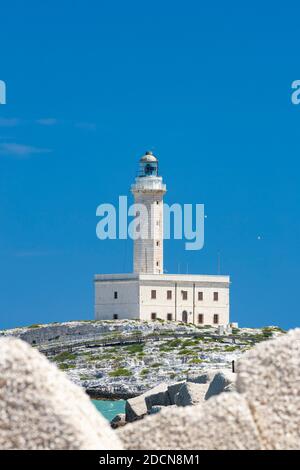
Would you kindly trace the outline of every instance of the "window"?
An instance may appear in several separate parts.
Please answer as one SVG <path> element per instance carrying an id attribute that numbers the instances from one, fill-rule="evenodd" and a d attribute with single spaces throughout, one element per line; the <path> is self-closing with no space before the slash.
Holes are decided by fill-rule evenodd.
<path id="1" fill-rule="evenodd" d="M 219 322 L 219 315 L 218 314 L 214 314 L 213 318 L 213 322 L 214 324 L 218 324 Z"/>
<path id="2" fill-rule="evenodd" d="M 156 246 L 159 246 L 159 241 L 156 241 Z"/>
<path id="3" fill-rule="evenodd" d="M 167 319 L 168 321 L 172 321 L 173 317 L 172 319 L 172 314 L 170 313 L 167 314 Z"/>
<path id="4" fill-rule="evenodd" d="M 157 316 L 156 313 L 151 313 L 151 320 L 156 320 Z"/>
<path id="5" fill-rule="evenodd" d="M 156 290 L 151 290 L 151 299 L 156 299 Z"/>
<path id="6" fill-rule="evenodd" d="M 201 292 L 198 292 L 198 301 L 203 301 L 203 292 L 199 291 Z"/>
<path id="7" fill-rule="evenodd" d="M 157 261 L 156 264 L 156 266 L 159 266 L 159 261 Z"/>
<path id="8" fill-rule="evenodd" d="M 118 319 L 118 314 L 113 314 L 113 319 L 116 320 Z"/>
<path id="9" fill-rule="evenodd" d="M 172 299 L 172 291 L 171 290 L 167 290 L 167 298 L 168 300 Z"/>
<path id="10" fill-rule="evenodd" d="M 114 299 L 117 299 L 118 297 L 118 293 L 116 290 L 114 293 Z"/>
<path id="11" fill-rule="evenodd" d="M 198 322 L 199 324 L 203 324 L 204 322 L 204 315 L 202 314 L 198 314 Z"/>
<path id="12" fill-rule="evenodd" d="M 213 295 L 213 297 L 214 301 L 218 301 L 219 300 L 218 297 L 218 292 L 214 292 Z"/>
<path id="13" fill-rule="evenodd" d="M 159 201 L 156 201 L 157 206 L 159 203 Z"/>
<path id="14" fill-rule="evenodd" d="M 184 290 L 181 291 L 182 295 L 182 300 L 187 300 L 188 296 L 188 295 L 187 291 L 182 291 Z"/>

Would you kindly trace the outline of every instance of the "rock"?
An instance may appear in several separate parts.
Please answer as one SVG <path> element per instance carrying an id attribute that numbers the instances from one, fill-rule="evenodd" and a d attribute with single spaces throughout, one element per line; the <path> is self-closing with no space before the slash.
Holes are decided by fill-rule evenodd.
<path id="1" fill-rule="evenodd" d="M 170 396 L 169 398 L 168 389 L 168 385 L 163 383 L 150 390 L 144 394 L 145 398 L 146 405 L 148 410 L 152 408 L 153 406 L 157 405 L 166 406 L 171 405 Z"/>
<path id="2" fill-rule="evenodd" d="M 116 429 L 125 425 L 126 425 L 126 423 L 125 414 L 118 414 L 111 420 L 110 424 L 113 429 Z"/>
<path id="3" fill-rule="evenodd" d="M 230 391 L 229 386 L 230 386 L 232 390 L 234 388 L 233 384 L 235 383 L 237 375 L 233 373 L 228 370 L 224 370 L 216 373 L 213 378 L 210 384 L 209 385 L 207 392 L 205 396 L 205 400 L 207 400 L 214 395 L 217 395 L 223 392 L 224 392 L 227 387 L 226 391 Z"/>
<path id="4" fill-rule="evenodd" d="M 198 384 L 186 382 L 181 387 L 175 397 L 175 403 L 177 406 L 186 407 L 184 406 L 194 405 L 199 403 L 204 402 L 204 398 L 207 391 L 207 385 L 203 384 Z"/>
<path id="5" fill-rule="evenodd" d="M 168 386 L 167 389 L 167 390 L 169 397 L 171 405 L 174 405 L 175 403 L 175 397 L 181 387 L 185 382 L 183 381 Z"/>
<path id="6" fill-rule="evenodd" d="M 99 450 L 122 449 L 122 444 L 110 427 L 109 423 L 99 413 L 81 388 L 71 383 L 63 372 L 59 371 L 55 365 L 50 364 L 44 356 L 24 342 L 18 339 L 9 338 L 0 340 L 0 446 L 2 450 L 7 449 L 32 450 L 36 449 L 47 450 L 71 450 L 94 449 Z"/>
<path id="7" fill-rule="evenodd" d="M 208 370 L 203 373 L 200 374 L 198 373 L 194 375 L 189 375 L 188 380 L 188 382 L 203 384 L 207 384 L 211 382 L 213 378 L 218 371 L 217 369 L 210 369 L 212 370 Z"/>
<path id="8" fill-rule="evenodd" d="M 141 422 L 129 424 L 116 431 L 126 449 L 151 450 L 196 450 L 261 449 L 261 444 L 257 430 L 246 401 L 243 396 L 233 392 L 232 394 L 224 394 L 214 397 L 200 405 L 185 408 L 167 407 L 154 415 L 145 417 Z"/>
<path id="9" fill-rule="evenodd" d="M 127 400 L 125 406 L 125 410 L 126 422 L 132 422 L 136 420 L 138 420 L 142 418 L 146 415 L 148 411 L 144 395 L 140 395 L 140 396 Z"/>
<path id="10" fill-rule="evenodd" d="M 300 446 L 300 383 L 299 379 L 300 361 L 300 329 L 296 329 L 281 337 L 258 344 L 254 349 L 246 353 L 239 362 L 236 385 L 236 392 L 224 393 L 212 397 L 202 405 L 168 410 L 168 408 L 153 416 L 149 416 L 138 426 L 134 423 L 118 433 L 127 449 L 180 449 L 184 450 L 193 449 L 201 450 L 206 449 L 224 450 L 243 449 L 272 450 L 298 450 Z"/>
<path id="11" fill-rule="evenodd" d="M 170 400 L 167 391 L 167 384 L 161 384 L 141 395 L 137 397 L 127 400 L 125 407 L 126 421 L 131 422 L 143 418 L 151 408 L 155 405 L 159 405 L 166 406 L 170 404 Z"/>
<path id="12" fill-rule="evenodd" d="M 296 329 L 280 337 L 258 344 L 254 349 L 249 351 L 239 360 L 237 378 L 237 389 L 247 401 L 253 413 L 254 419 L 261 434 L 261 438 L 265 449 L 300 449 L 300 329 Z"/>

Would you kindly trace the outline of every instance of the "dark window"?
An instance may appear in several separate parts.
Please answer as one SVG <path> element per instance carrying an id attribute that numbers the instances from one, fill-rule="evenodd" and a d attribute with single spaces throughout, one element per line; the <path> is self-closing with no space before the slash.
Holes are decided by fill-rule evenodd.
<path id="1" fill-rule="evenodd" d="M 188 321 L 188 315 L 187 311 L 183 311 L 182 314 L 182 322 L 187 323 Z"/>
<path id="2" fill-rule="evenodd" d="M 113 314 L 113 319 L 116 320 L 118 319 L 118 314 Z"/>
<path id="3" fill-rule="evenodd" d="M 201 292 L 198 292 L 198 301 L 203 301 L 203 292 L 199 291 Z"/>
<path id="4" fill-rule="evenodd" d="M 151 320 L 156 320 L 157 316 L 156 313 L 151 313 Z"/>
<path id="5" fill-rule="evenodd" d="M 204 322 L 204 315 L 202 314 L 198 314 L 198 322 L 199 324 L 203 324 Z"/>
<path id="6" fill-rule="evenodd" d="M 170 313 L 167 314 L 167 319 L 168 321 L 172 321 L 172 314 Z"/>
<path id="7" fill-rule="evenodd" d="M 219 315 L 218 314 L 214 314 L 213 318 L 213 322 L 214 324 L 218 324 L 219 322 Z"/>
<path id="8" fill-rule="evenodd" d="M 118 297 L 118 293 L 116 290 L 114 293 L 114 299 L 117 299 Z"/>
<path id="9" fill-rule="evenodd" d="M 151 299 L 156 299 L 156 290 L 151 290 Z"/>
<path id="10" fill-rule="evenodd" d="M 167 299 L 172 299 L 172 291 L 171 290 L 167 290 Z"/>
<path id="11" fill-rule="evenodd" d="M 157 206 L 159 203 L 159 201 L 156 201 Z"/>
<path id="12" fill-rule="evenodd" d="M 159 246 L 159 241 L 156 241 L 156 246 Z"/>
<path id="13" fill-rule="evenodd" d="M 213 297 L 214 301 L 218 301 L 218 292 L 214 292 L 213 295 Z"/>
<path id="14" fill-rule="evenodd" d="M 156 264 L 156 266 L 159 266 L 159 261 L 157 261 Z"/>
<path id="15" fill-rule="evenodd" d="M 187 291 L 183 291 L 182 289 L 181 294 L 182 292 L 182 298 L 183 300 L 187 300 L 188 296 L 188 295 Z"/>

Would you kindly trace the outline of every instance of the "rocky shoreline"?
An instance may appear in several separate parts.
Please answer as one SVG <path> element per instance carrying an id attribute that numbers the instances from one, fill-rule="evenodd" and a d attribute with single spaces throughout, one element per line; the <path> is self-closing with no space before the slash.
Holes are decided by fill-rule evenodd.
<path id="1" fill-rule="evenodd" d="M 163 321 L 159 320 L 151 322 L 135 320 L 118 320 L 114 321 L 89 321 L 58 323 L 43 325 L 31 325 L 27 327 L 0 331 L 0 337 L 13 336 L 24 340 L 36 348 L 65 372 L 70 380 L 84 389 L 92 399 L 129 399 L 143 394 L 162 383 L 173 384 L 184 381 L 192 381 L 194 377 L 211 370 L 231 369 L 232 360 L 238 360 L 244 352 L 250 349 L 257 343 L 283 334 L 283 331 L 276 327 L 257 329 L 244 328 L 229 330 L 204 326 Z"/>

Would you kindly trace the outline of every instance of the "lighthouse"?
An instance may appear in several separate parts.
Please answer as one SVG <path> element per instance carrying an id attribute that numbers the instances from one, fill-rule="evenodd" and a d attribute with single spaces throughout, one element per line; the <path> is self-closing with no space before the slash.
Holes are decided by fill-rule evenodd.
<path id="1" fill-rule="evenodd" d="M 159 173 L 159 161 L 149 150 L 138 160 L 138 171 L 131 189 L 134 198 L 135 206 L 135 235 L 142 231 L 142 236 L 134 236 L 133 263 L 133 270 L 129 273 L 96 274 L 94 279 L 95 285 L 95 320 L 140 319 L 144 321 L 152 321 L 159 320 L 191 323 L 198 325 L 225 326 L 229 324 L 230 302 L 229 292 L 230 288 L 230 279 L 229 275 L 197 274 L 170 274 L 164 272 L 163 253 L 163 198 L 166 191 L 166 187 Z"/>
<path id="2" fill-rule="evenodd" d="M 143 232 L 143 236 L 138 237 L 134 240 L 133 261 L 133 269 L 134 273 L 157 274 L 163 273 L 163 197 L 166 192 L 166 186 L 163 182 L 158 170 L 158 159 L 148 150 L 140 159 L 138 173 L 134 184 L 130 187 L 133 194 L 135 203 L 137 208 L 141 207 L 141 211 L 137 210 L 137 214 L 140 218 L 140 224 L 146 226 L 146 232 Z"/>

